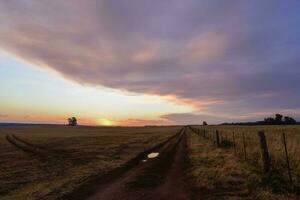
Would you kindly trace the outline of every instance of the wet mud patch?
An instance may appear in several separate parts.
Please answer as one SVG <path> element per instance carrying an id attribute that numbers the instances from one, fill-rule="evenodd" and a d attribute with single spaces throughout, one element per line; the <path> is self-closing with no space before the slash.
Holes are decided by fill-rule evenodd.
<path id="1" fill-rule="evenodd" d="M 171 167 L 176 151 L 176 149 L 178 145 L 181 140 L 181 138 L 179 138 L 175 143 L 171 145 L 163 152 L 161 154 L 157 152 L 153 152 L 147 155 L 147 159 L 146 161 L 149 165 L 144 168 L 142 173 L 136 176 L 134 180 L 130 182 L 127 183 L 127 187 L 130 189 L 138 189 L 150 187 L 154 187 L 160 185 L 163 181 L 168 172 Z M 153 162 L 150 165 L 149 162 Z M 142 161 L 145 162 L 145 160 Z"/>

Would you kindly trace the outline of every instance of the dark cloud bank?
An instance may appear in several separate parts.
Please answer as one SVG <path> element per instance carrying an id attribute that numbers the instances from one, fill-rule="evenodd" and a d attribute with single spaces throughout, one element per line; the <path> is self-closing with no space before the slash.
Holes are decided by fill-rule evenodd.
<path id="1" fill-rule="evenodd" d="M 156 0 L 149 1 L 133 0 L 93 0 L 89 1 L 73 0 L 50 0 L 46 1 L 34 0 L 12 0 L 0 2 L 0 47 L 31 62 L 54 69 L 66 77 L 84 84 L 100 85 L 134 92 L 175 96 L 180 100 L 187 101 L 200 108 L 198 114 L 172 114 L 162 117 L 179 121 L 215 117 L 219 120 L 254 119 L 267 113 L 280 112 L 300 117 L 300 1 L 296 0 L 280 1 L 281 0 L 251 1 L 229 0 L 189 0 L 185 1 L 175 0 L 166 1 Z"/>

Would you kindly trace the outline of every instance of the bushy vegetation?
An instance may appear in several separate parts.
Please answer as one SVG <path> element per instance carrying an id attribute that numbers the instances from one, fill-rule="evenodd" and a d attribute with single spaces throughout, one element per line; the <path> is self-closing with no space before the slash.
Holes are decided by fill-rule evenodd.
<path id="1" fill-rule="evenodd" d="M 75 117 L 72 117 L 68 118 L 68 125 L 71 126 L 77 126 L 78 125 L 77 118 Z"/>
<path id="2" fill-rule="evenodd" d="M 276 113 L 275 118 L 269 117 L 264 119 L 264 124 L 271 125 L 283 125 L 281 124 L 287 125 L 296 124 L 296 120 L 291 117 L 287 116 L 286 115 L 283 119 L 283 115 L 279 114 L 277 114 Z"/>
<path id="3" fill-rule="evenodd" d="M 280 114 L 275 114 L 275 117 L 268 117 L 263 120 L 264 121 L 248 122 L 244 122 L 228 123 L 224 123 L 221 125 L 294 125 L 298 124 L 294 118 L 288 116 L 284 116 Z"/>

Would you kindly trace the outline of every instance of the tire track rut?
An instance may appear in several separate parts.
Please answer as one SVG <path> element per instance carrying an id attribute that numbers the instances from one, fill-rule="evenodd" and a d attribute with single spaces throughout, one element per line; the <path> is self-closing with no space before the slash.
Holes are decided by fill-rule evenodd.
<path id="1" fill-rule="evenodd" d="M 92 200 L 100 199 L 103 200 L 135 200 L 139 199 L 150 200 L 154 199 L 157 200 L 185 200 L 190 199 L 190 191 L 189 186 L 187 183 L 184 171 L 187 151 L 186 144 L 186 130 L 184 127 L 180 132 L 167 143 L 154 151 L 159 152 L 159 156 L 153 159 L 149 159 L 143 163 L 143 159 L 133 168 L 115 180 L 99 185 L 93 193 L 85 199 Z M 77 198 L 81 200 L 85 198 Z"/>
<path id="2" fill-rule="evenodd" d="M 17 148 L 30 155 L 41 162 L 43 164 L 42 167 L 45 171 L 49 172 L 52 174 L 59 174 L 61 173 L 68 168 L 73 164 L 71 161 L 58 151 L 54 150 L 48 149 L 42 146 L 33 144 L 12 134 L 7 134 L 6 136 L 6 140 L 10 143 Z"/>

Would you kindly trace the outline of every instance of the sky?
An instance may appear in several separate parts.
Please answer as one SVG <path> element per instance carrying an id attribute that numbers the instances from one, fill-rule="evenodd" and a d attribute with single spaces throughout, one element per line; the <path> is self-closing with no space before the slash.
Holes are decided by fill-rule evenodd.
<path id="1" fill-rule="evenodd" d="M 69 116 L 76 116 L 80 124 L 101 125 L 195 124 L 205 120 L 210 123 L 260 120 L 277 112 L 300 119 L 300 0 L 254 0 L 250 1 L 230 0 L 171 0 L 167 1 L 155 0 L 92 0 L 88 1 L 76 0 L 11 0 L 0 2 L 0 122 L 65 123 Z"/>

